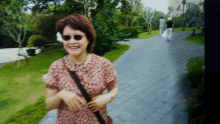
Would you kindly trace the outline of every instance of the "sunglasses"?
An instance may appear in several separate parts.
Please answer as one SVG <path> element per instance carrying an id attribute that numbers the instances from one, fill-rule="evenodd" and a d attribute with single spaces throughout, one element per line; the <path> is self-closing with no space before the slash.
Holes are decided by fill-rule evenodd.
<path id="1" fill-rule="evenodd" d="M 75 35 L 72 37 L 76 40 L 81 40 L 83 36 L 87 36 L 85 35 Z M 72 36 L 68 35 L 62 35 L 62 38 L 66 41 L 70 40 Z"/>

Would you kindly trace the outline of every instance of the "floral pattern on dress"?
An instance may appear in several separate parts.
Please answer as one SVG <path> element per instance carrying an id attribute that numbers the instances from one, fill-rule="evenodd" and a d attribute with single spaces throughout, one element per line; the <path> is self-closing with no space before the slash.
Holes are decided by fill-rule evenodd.
<path id="1" fill-rule="evenodd" d="M 54 61 L 50 66 L 47 74 L 43 75 L 42 79 L 46 84 L 46 88 L 57 89 L 59 90 L 57 91 L 66 90 L 71 91 L 84 98 L 81 92 L 78 88 L 68 71 L 65 67 L 64 62 L 66 66 L 70 71 L 75 71 L 81 82 L 83 82 L 82 84 L 84 88 L 92 99 L 94 96 L 102 95 L 104 90 L 106 89 L 109 91 L 114 88 L 114 87 L 117 83 L 116 75 L 116 71 L 111 63 L 108 59 L 101 57 L 92 53 L 92 57 L 89 63 L 87 63 L 84 67 L 80 68 L 74 66 L 74 64 L 70 62 L 70 61 L 68 57 L 70 56 L 67 55 L 63 57 L 65 58 Z M 62 100 L 58 109 L 57 119 L 56 124 L 99 124 L 99 122 L 93 112 L 89 109 L 87 105 L 82 105 L 82 108 L 78 110 L 73 111 L 67 106 L 63 100 Z M 113 124 L 114 122 L 108 116 L 106 107 L 105 107 L 99 111 L 106 124 Z"/>

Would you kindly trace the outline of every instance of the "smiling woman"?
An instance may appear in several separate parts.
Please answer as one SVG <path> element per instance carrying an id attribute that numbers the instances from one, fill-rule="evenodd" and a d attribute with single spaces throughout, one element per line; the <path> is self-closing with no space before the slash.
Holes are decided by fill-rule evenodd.
<path id="1" fill-rule="evenodd" d="M 57 39 L 63 42 L 63 46 L 65 50 L 68 54 L 61 59 L 57 60 L 51 64 L 48 73 L 43 76 L 43 79 L 46 84 L 47 92 L 46 105 L 48 110 L 58 109 L 58 113 L 57 120 L 56 124 L 63 124 L 67 122 L 70 123 L 79 124 L 83 122 L 86 123 L 99 124 L 114 124 L 113 120 L 107 115 L 106 105 L 111 101 L 118 95 L 118 91 L 116 75 L 116 71 L 109 60 L 105 58 L 99 56 L 92 53 L 95 42 L 95 31 L 89 19 L 85 16 L 80 14 L 75 13 L 71 15 L 58 21 L 56 27 L 56 31 L 59 32 L 57 36 L 62 35 Z M 85 99 L 85 95 L 79 89 L 78 85 L 81 81 L 82 88 L 84 88 L 91 99 L 92 100 Z M 75 81 L 68 72 L 74 72 L 80 81 Z M 103 95 L 103 92 L 106 88 L 110 93 Z"/>

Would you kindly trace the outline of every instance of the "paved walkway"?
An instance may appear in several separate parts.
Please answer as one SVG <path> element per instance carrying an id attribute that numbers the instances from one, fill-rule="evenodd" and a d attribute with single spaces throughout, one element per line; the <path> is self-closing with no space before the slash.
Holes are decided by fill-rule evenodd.
<path id="1" fill-rule="evenodd" d="M 204 57 L 204 45 L 195 44 L 184 41 L 185 37 L 189 36 L 192 32 L 178 32 L 173 34 L 172 38 L 168 43 L 167 39 L 159 36 L 155 36 L 148 39 L 132 39 L 127 42 L 120 42 L 130 45 L 130 49 L 113 63 L 114 66 L 117 71 L 117 76 L 119 88 L 119 94 L 117 98 L 107 105 L 108 115 L 114 120 L 115 124 L 188 124 L 188 113 L 184 111 L 187 107 L 188 103 L 178 104 L 182 99 L 195 100 L 197 92 L 189 88 L 187 77 L 186 63 L 190 60 L 199 57 Z M 56 109 L 49 112 L 42 120 L 39 124 L 56 124 L 57 109 Z M 195 32 L 199 34 L 199 31 Z M 103 92 L 107 94 L 107 91 Z"/>
<path id="2" fill-rule="evenodd" d="M 17 55 L 18 53 L 18 49 L 20 48 L 3 48 L 5 49 L 0 49 L 0 56 L 1 54 L 0 59 L 0 66 L 4 65 L 8 63 L 10 63 L 16 60 L 23 59 L 25 58 L 23 56 L 19 56 Z M 36 48 L 35 54 L 39 54 L 41 51 L 41 49 L 38 49 Z M 22 49 L 27 56 L 26 48 L 27 49 L 28 49 L 27 47 L 23 47 Z M 22 54 L 22 51 L 19 52 Z M 30 57 L 29 55 L 28 57 Z"/>

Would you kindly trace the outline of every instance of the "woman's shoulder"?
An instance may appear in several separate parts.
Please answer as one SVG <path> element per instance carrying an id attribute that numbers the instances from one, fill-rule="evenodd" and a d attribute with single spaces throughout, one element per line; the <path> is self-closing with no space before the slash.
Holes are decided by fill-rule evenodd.
<path id="1" fill-rule="evenodd" d="M 111 63 L 109 60 L 101 56 L 94 54 L 93 55 L 96 61 L 100 63 L 100 64 Z"/>
<path id="2" fill-rule="evenodd" d="M 59 66 L 62 65 L 63 62 L 62 61 L 63 58 L 59 58 L 61 59 L 58 59 L 51 63 L 50 67 L 52 67 L 58 69 Z"/>

